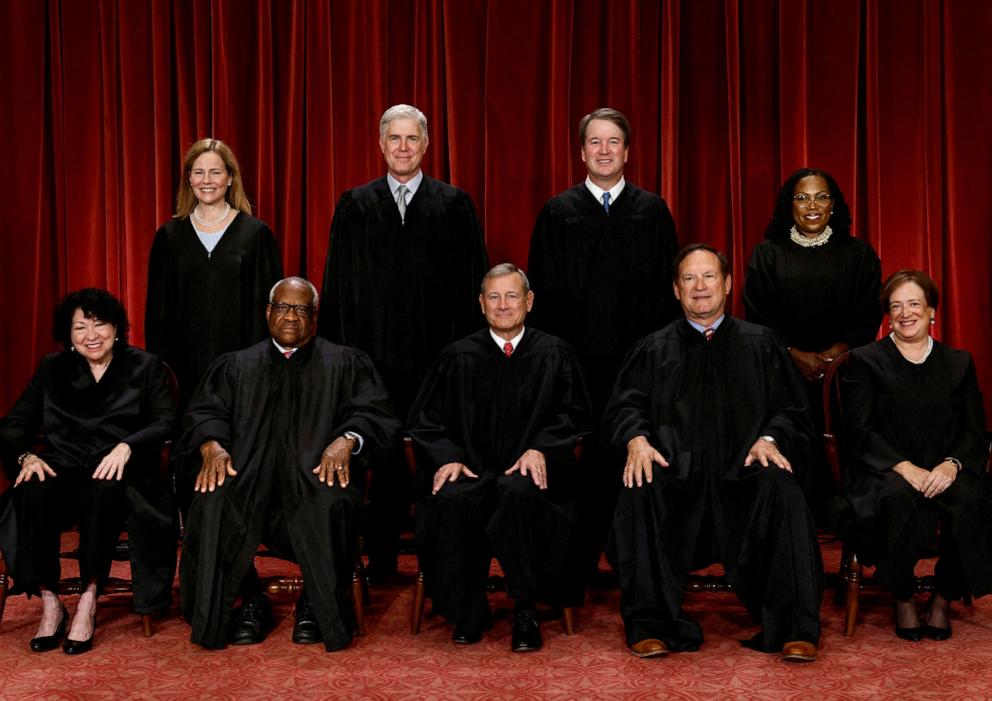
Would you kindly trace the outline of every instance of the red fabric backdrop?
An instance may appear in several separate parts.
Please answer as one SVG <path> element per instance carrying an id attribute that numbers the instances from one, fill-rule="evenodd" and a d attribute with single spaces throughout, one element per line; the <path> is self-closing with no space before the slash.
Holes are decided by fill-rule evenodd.
<path id="1" fill-rule="evenodd" d="M 0 19 L 0 205 L 8 223 L 0 232 L 0 271 L 5 323 L 0 324 L 0 412 L 10 406 L 43 353 L 50 351 L 49 312 L 61 294 L 86 285 L 104 286 L 124 299 L 141 345 L 147 254 L 155 228 L 171 214 L 182 152 L 196 139 L 210 135 L 230 142 L 242 163 L 248 192 L 259 216 L 271 224 L 282 247 L 285 269 L 320 283 L 334 205 L 341 192 L 384 172 L 376 142 L 378 117 L 390 103 L 411 102 L 427 112 L 432 133 L 424 170 L 471 192 L 483 218 L 491 260 L 524 263 L 533 220 L 545 200 L 583 177 L 574 130 L 580 115 L 606 104 L 626 112 L 634 124 L 628 179 L 665 197 L 674 211 L 682 243 L 701 239 L 728 251 L 739 291 L 751 248 L 759 241 L 780 183 L 794 168 L 808 164 L 832 171 L 853 206 L 856 233 L 877 247 L 886 273 L 909 265 L 934 275 L 944 293 L 936 335 L 975 353 L 983 386 L 992 395 L 990 220 L 980 207 L 989 193 L 992 164 L 992 4 L 984 0 L 661 0 L 374 0 L 292 1 L 270 0 L 1 0 Z"/>

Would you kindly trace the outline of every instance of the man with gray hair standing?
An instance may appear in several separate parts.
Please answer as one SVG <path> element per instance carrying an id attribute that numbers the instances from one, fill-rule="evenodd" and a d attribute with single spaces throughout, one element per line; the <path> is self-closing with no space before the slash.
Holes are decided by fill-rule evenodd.
<path id="1" fill-rule="evenodd" d="M 318 334 L 334 342 L 358 348 L 369 354 L 380 371 L 399 416 L 405 418 L 423 378 L 445 345 L 480 327 L 474 292 L 488 267 L 484 238 L 470 195 L 424 174 L 420 167 L 429 143 L 426 115 L 413 106 L 401 104 L 387 109 L 380 120 L 379 143 L 386 165 L 387 175 L 343 193 L 335 208 L 323 284 Z M 397 523 L 402 514 L 402 460 L 398 456 L 379 472 L 389 472 L 374 484 L 370 499 L 370 576 L 386 576 L 395 571 Z"/>

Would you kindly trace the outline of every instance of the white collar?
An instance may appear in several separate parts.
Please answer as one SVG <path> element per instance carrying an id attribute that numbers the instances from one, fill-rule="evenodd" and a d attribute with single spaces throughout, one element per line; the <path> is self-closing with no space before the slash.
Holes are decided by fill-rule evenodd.
<path id="1" fill-rule="evenodd" d="M 422 170 L 419 170 L 410 180 L 405 183 L 401 183 L 395 178 L 387 172 L 386 179 L 394 201 L 397 195 L 397 191 L 400 185 L 405 185 L 409 194 L 408 200 L 415 194 L 423 180 L 424 176 Z"/>
<path id="2" fill-rule="evenodd" d="M 613 205 L 625 187 L 625 180 L 623 177 L 609 190 L 604 190 L 597 185 L 587 176 L 585 182 L 585 186 L 593 195 L 597 201 L 602 202 L 603 193 L 610 192 L 610 204 Z"/>
<path id="3" fill-rule="evenodd" d="M 491 336 L 502 351 L 507 340 L 499 336 L 490 327 L 489 331 Z M 525 332 L 525 327 L 521 332 L 511 339 L 509 341 L 514 351 L 515 351 Z"/>

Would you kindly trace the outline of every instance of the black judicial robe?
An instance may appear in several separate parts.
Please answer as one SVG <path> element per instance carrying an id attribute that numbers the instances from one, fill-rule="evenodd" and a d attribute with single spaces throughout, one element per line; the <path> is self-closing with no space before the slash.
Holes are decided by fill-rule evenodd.
<path id="1" fill-rule="evenodd" d="M 157 231 L 150 254 L 145 322 L 146 346 L 165 360 L 176 374 L 180 386 L 181 406 L 185 406 L 197 383 L 211 362 L 222 353 L 238 350 L 268 337 L 265 309 L 271 287 L 283 277 L 279 250 L 272 232 L 265 223 L 245 213 L 238 213 L 210 255 L 202 245 L 188 217 L 170 220 Z"/>
<path id="2" fill-rule="evenodd" d="M 122 441 L 128 444 L 133 452 L 124 470 L 125 493 L 128 507 L 127 517 L 135 610 L 142 614 L 168 609 L 171 603 L 178 531 L 169 475 L 161 473 L 160 456 L 164 443 L 174 435 L 175 409 L 166 369 L 158 357 L 129 345 L 114 351 L 114 356 L 100 381 L 96 383 L 85 359 L 71 350 L 46 356 L 8 415 L 0 421 L 0 456 L 12 484 L 19 471 L 16 458 L 27 450 L 35 451 L 38 433 L 42 434 L 41 456 L 59 476 L 65 471 L 93 471 L 106 454 Z M 16 554 L 10 548 L 12 532 L 6 532 L 1 546 L 17 577 Z"/>
<path id="3" fill-rule="evenodd" d="M 918 558 L 925 557 L 937 530 L 937 519 L 943 515 L 943 541 L 953 543 L 971 593 L 979 597 L 992 591 L 992 503 L 986 466 L 988 458 L 983 403 L 971 354 L 934 341 L 931 355 L 920 366 L 905 360 L 890 337 L 886 338 L 853 351 L 842 382 L 846 446 L 850 461 L 846 494 L 865 540 L 863 554 L 867 561 L 878 564 L 878 576 L 887 583 L 908 567 L 910 575 Z M 901 487 L 905 480 L 891 469 L 905 459 L 926 470 L 940 464 L 946 456 L 960 460 L 962 469 L 949 489 L 931 500 L 915 493 L 913 506 L 897 513 L 885 507 L 885 500 L 894 486 Z M 962 491 L 971 493 L 967 500 Z"/>
<path id="4" fill-rule="evenodd" d="M 443 489 L 460 485 L 474 492 L 470 499 L 480 508 L 468 518 L 481 522 L 504 567 L 511 595 L 520 596 L 517 580 L 540 581 L 544 585 L 523 595 L 548 597 L 562 582 L 550 581 L 560 573 L 568 547 L 574 515 L 573 500 L 578 476 L 574 453 L 576 441 L 592 432 L 593 420 L 583 377 L 573 350 L 566 342 L 528 326 L 513 355 L 506 358 L 486 328 L 448 346 L 428 375 L 411 413 L 409 431 L 419 455 L 415 487 L 418 498 L 430 507 L 432 481 L 436 470 L 446 463 L 462 462 L 480 477 L 477 481 L 464 477 Z M 541 451 L 546 457 L 549 488 L 545 494 L 557 507 L 536 510 L 519 519 L 501 519 L 495 509 L 497 481 L 528 448 Z M 489 551 L 486 543 L 463 543 L 448 552 L 436 527 L 440 524 L 428 514 L 421 528 L 421 556 L 434 607 L 450 619 L 455 617 L 463 592 L 451 592 L 450 570 L 465 563 L 452 562 L 451 553 L 480 552 L 487 575 Z M 467 530 L 456 535 L 464 540 L 474 538 Z M 447 557 L 442 568 L 434 562 Z"/>
<path id="5" fill-rule="evenodd" d="M 482 320 L 477 301 L 482 277 L 489 268 L 484 239 L 470 195 L 425 175 L 407 208 L 404 225 L 385 177 L 343 193 L 337 204 L 330 230 L 330 247 L 326 261 L 319 317 L 319 334 L 333 342 L 358 348 L 368 353 L 379 369 L 400 416 L 406 415 L 426 373 L 444 346 L 480 327 Z"/>
<path id="6" fill-rule="evenodd" d="M 823 246 L 805 248 L 794 243 L 788 236 L 764 241 L 756 246 L 747 269 L 743 298 L 747 320 L 770 327 L 777 332 L 785 345 L 805 351 L 819 352 L 838 342 L 846 343 L 852 348 L 869 343 L 875 339 L 882 316 L 878 301 L 881 284 L 881 270 L 879 258 L 869 243 L 853 237 L 834 234 Z"/>
<path id="7" fill-rule="evenodd" d="M 634 342 L 676 318 L 681 313 L 672 293 L 672 261 L 678 249 L 674 220 L 664 200 L 627 182 L 620 196 L 611 204 L 609 216 L 583 182 L 549 200 L 540 211 L 531 240 L 527 273 L 536 296 L 530 321 L 536 326 L 571 343 L 579 353 L 589 385 L 595 411 L 601 413 L 609 394 L 622 358 Z"/>
<path id="8" fill-rule="evenodd" d="M 212 493 L 195 493 L 188 516 L 180 569 L 182 608 L 193 629 L 191 640 L 207 648 L 224 647 L 230 611 L 241 583 L 270 524 L 265 520 L 275 502 L 292 543 L 293 557 L 300 565 L 327 650 L 342 648 L 349 643 L 355 624 L 349 590 L 357 545 L 354 522 L 361 505 L 359 458 L 390 443 L 399 428 L 378 373 L 365 353 L 317 338 L 286 359 L 268 339 L 238 352 L 223 355 L 210 366 L 184 416 L 184 433 L 175 451 L 191 482 L 201 465 L 199 447 L 209 439 L 217 440 L 231 455 L 236 475 Z M 365 440 L 363 452 L 352 461 L 352 480 L 346 490 L 321 484 L 313 472 L 327 446 L 347 431 L 358 432 Z"/>
<path id="9" fill-rule="evenodd" d="M 648 637 L 662 638 L 672 650 L 695 649 L 703 639 L 699 628 L 679 611 L 689 571 L 721 560 L 729 581 L 765 633 L 754 640 L 756 646 L 776 653 L 787 640 L 802 639 L 815 643 L 819 635 L 818 612 L 822 570 L 815 530 L 797 479 L 807 465 L 811 430 L 802 383 L 788 355 L 769 329 L 726 316 L 709 343 L 684 318 L 639 341 L 625 359 L 604 418 L 604 428 L 615 447 L 624 450 L 630 439 L 643 435 L 671 463 L 668 468 L 654 467 L 654 485 L 622 490 L 618 503 L 608 553 L 619 575 L 622 592 L 621 606 L 629 644 Z M 762 435 L 773 436 L 798 477 L 775 467 L 744 467 L 744 460 L 753 443 Z"/>

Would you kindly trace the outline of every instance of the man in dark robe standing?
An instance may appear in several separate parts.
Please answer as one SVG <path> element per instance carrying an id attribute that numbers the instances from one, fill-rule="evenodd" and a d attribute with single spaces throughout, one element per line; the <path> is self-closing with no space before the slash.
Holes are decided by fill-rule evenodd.
<path id="1" fill-rule="evenodd" d="M 195 476 L 195 492 L 187 520 L 180 570 L 182 610 L 192 626 L 192 641 L 207 648 L 262 642 L 270 624 L 271 614 L 252 563 L 261 542 L 277 555 L 299 562 L 306 586 L 297 603 L 293 639 L 297 643 L 323 642 L 328 651 L 347 647 L 357 624 L 350 596 L 351 573 L 357 558 L 357 520 L 362 504 L 361 480 L 351 456 L 388 447 L 400 427 L 373 363 L 364 353 L 313 337 L 318 298 L 314 286 L 300 278 L 286 278 L 273 287 L 266 312 L 271 338 L 237 352 L 225 354 L 211 365 L 191 401 L 184 420 L 184 434 L 175 448 L 179 463 Z M 232 617 L 232 607 L 239 594 L 243 602 Z"/>
<path id="2" fill-rule="evenodd" d="M 475 291 L 488 266 L 483 234 L 469 194 L 425 175 L 420 166 L 429 142 L 426 116 L 414 107 L 401 104 L 388 108 L 380 120 L 380 144 L 388 174 L 342 194 L 336 206 L 330 232 L 330 243 L 323 282 L 319 334 L 336 343 L 356 347 L 368 353 L 379 370 L 400 417 L 406 417 L 420 384 L 443 347 L 482 326 L 474 304 Z M 387 576 L 396 570 L 396 540 L 405 503 L 403 464 L 398 448 L 372 487 L 370 498 L 370 574 Z"/>
<path id="3" fill-rule="evenodd" d="M 725 257 L 707 245 L 694 244 L 683 249 L 676 258 L 675 294 L 686 316 L 638 342 L 625 359 L 603 421 L 612 444 L 628 452 L 607 555 L 619 573 L 626 640 L 635 655 L 647 658 L 700 647 L 702 630 L 684 615 L 681 606 L 689 572 L 721 561 L 728 580 L 761 629 L 746 645 L 767 652 L 779 652 L 789 661 L 814 661 L 820 633 L 819 610 L 822 587 L 822 565 L 813 522 L 796 474 L 809 466 L 808 448 L 812 433 L 803 385 L 785 348 L 778 344 L 771 330 L 725 315 L 725 304 L 732 285 Z"/>
<path id="4" fill-rule="evenodd" d="M 527 270 L 537 296 L 532 324 L 571 343 L 578 351 L 589 386 L 595 416 L 601 416 L 625 352 L 639 339 L 679 316 L 678 306 L 669 292 L 673 259 L 678 249 L 675 223 L 665 200 L 624 180 L 624 169 L 629 154 L 631 127 L 625 116 L 616 110 L 602 107 L 583 117 L 578 128 L 580 156 L 587 169 L 586 180 L 549 200 L 540 212 L 532 236 Z M 601 481 L 590 480 L 584 500 L 589 503 L 585 540 L 589 541 L 588 567 L 596 569 L 606 537 L 616 495 L 615 486 L 605 490 Z M 585 452 L 584 461 L 606 472 L 610 452 L 591 445 Z"/>
<path id="5" fill-rule="evenodd" d="M 576 356 L 568 343 L 523 324 L 535 298 L 524 273 L 512 264 L 500 264 L 486 274 L 478 301 L 490 326 L 448 346 L 425 381 L 412 412 L 410 432 L 420 456 L 416 484 L 420 500 L 418 532 L 422 568 L 433 608 L 455 624 L 454 643 L 477 643 L 491 620 L 486 591 L 491 558 L 496 555 L 505 574 L 508 594 L 516 603 L 511 648 L 520 653 L 543 647 L 535 610 L 538 600 L 560 604 L 569 593 L 566 558 L 575 522 L 575 495 L 579 480 L 574 454 L 576 440 L 590 432 L 592 422 L 588 396 Z"/>

